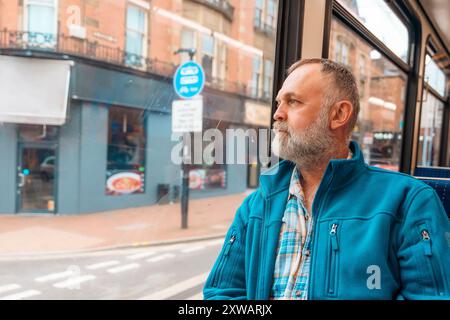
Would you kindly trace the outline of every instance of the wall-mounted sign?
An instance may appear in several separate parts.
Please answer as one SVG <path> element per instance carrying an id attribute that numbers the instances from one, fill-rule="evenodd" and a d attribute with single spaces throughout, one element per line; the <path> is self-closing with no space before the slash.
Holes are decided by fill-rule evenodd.
<path id="1" fill-rule="evenodd" d="M 190 99 L 198 95 L 202 92 L 204 85 L 205 81 L 205 77 L 203 69 L 199 64 L 193 61 L 189 61 L 179 66 L 176 71 L 173 78 L 173 86 L 175 91 L 180 98 L 186 99 Z"/>
<path id="2" fill-rule="evenodd" d="M 110 195 L 123 195 L 137 193 L 144 193 L 144 177 L 142 172 L 119 172 L 117 173 L 113 173 L 107 178 L 106 185 L 106 193 Z"/>
<path id="3" fill-rule="evenodd" d="M 172 104 L 172 132 L 182 133 L 193 132 L 202 132 L 203 126 L 203 99 L 192 99 L 190 100 L 174 100 Z"/>

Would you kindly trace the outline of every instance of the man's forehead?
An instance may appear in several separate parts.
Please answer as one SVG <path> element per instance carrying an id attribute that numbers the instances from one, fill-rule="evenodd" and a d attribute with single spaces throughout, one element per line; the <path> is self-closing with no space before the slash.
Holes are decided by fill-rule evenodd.
<path id="1" fill-rule="evenodd" d="M 308 64 L 299 67 L 292 72 L 285 80 L 279 94 L 282 95 L 299 94 L 303 92 L 322 88 L 324 78 L 322 73 L 320 64 Z"/>

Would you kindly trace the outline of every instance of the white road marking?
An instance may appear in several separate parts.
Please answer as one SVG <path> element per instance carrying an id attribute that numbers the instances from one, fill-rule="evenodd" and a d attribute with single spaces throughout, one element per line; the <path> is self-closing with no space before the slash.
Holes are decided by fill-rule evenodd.
<path id="1" fill-rule="evenodd" d="M 17 284 L 10 284 L 8 285 L 0 286 L 0 293 L 2 293 L 15 290 L 21 288 L 21 286 Z"/>
<path id="2" fill-rule="evenodd" d="M 187 299 L 184 300 L 203 300 L 203 292 L 200 292 L 198 293 L 197 294 L 187 298 Z"/>
<path id="3" fill-rule="evenodd" d="M 7 296 L 0 298 L 0 300 L 18 300 L 27 298 L 41 294 L 42 293 L 36 290 L 29 290 L 23 292 Z"/>
<path id="4" fill-rule="evenodd" d="M 205 244 L 207 246 L 223 245 L 224 243 L 224 239 L 222 238 L 223 239 L 219 239 L 213 240 Z"/>
<path id="5" fill-rule="evenodd" d="M 44 282 L 66 278 L 74 274 L 76 272 L 73 270 L 67 270 L 67 271 L 59 273 L 55 273 L 40 277 L 36 278 L 35 281 L 40 282 Z"/>
<path id="6" fill-rule="evenodd" d="M 145 260 L 148 262 L 156 262 L 161 261 L 167 259 L 174 258 L 175 256 L 175 254 L 167 253 L 168 254 L 164 254 Z"/>
<path id="7" fill-rule="evenodd" d="M 75 288 L 84 282 L 94 280 L 96 277 L 93 275 L 84 275 L 86 276 L 82 276 L 70 278 L 62 282 L 61 282 L 54 284 L 54 287 L 59 288 L 71 288 L 71 287 Z"/>
<path id="8" fill-rule="evenodd" d="M 181 250 L 182 253 L 188 253 L 197 251 L 202 250 L 206 248 L 205 246 L 196 246 L 194 247 L 193 247 Z"/>
<path id="9" fill-rule="evenodd" d="M 157 253 L 153 251 L 149 251 L 149 252 L 140 253 L 132 255 L 127 257 L 127 259 L 134 260 L 135 260 L 148 257 L 156 254 Z"/>
<path id="10" fill-rule="evenodd" d="M 160 291 L 143 297 L 138 300 L 164 300 L 174 296 L 189 289 L 197 286 L 205 282 L 209 274 L 209 272 L 191 278 L 167 288 Z"/>
<path id="11" fill-rule="evenodd" d="M 107 272 L 114 274 L 130 270 L 139 268 L 140 266 L 140 264 L 136 263 L 131 263 L 133 264 L 129 264 L 121 266 L 114 268 L 108 269 Z"/>
<path id="12" fill-rule="evenodd" d="M 108 261 L 94 264 L 87 266 L 86 269 L 91 270 L 95 270 L 104 268 L 114 266 L 120 264 L 120 262 L 115 260 L 111 260 L 113 261 Z"/>

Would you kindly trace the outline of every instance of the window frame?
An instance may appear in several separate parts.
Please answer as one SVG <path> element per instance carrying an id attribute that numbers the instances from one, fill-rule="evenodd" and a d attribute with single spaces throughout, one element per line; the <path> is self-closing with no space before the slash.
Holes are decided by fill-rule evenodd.
<path id="1" fill-rule="evenodd" d="M 127 49 L 127 44 L 128 34 L 129 30 L 135 33 L 140 33 L 140 31 L 139 30 L 135 30 L 128 27 L 128 10 L 132 7 L 144 13 L 144 33 L 141 35 L 143 36 L 142 51 L 140 55 L 143 59 L 146 59 L 148 55 L 148 35 L 149 29 L 148 31 L 149 20 L 148 9 L 139 5 L 138 5 L 134 2 L 127 2 L 126 4 L 125 17 L 125 30 L 124 45 L 125 51 L 129 54 L 134 54 L 136 53 L 128 52 Z"/>
<path id="2" fill-rule="evenodd" d="M 439 143 L 440 147 L 438 165 L 440 167 L 450 167 L 450 161 L 448 153 L 450 146 L 448 146 L 450 125 L 449 123 L 450 119 L 450 91 L 447 84 L 446 90 L 446 96 L 440 95 L 432 86 L 428 84 L 425 77 L 426 65 L 424 61 L 422 72 L 423 76 L 421 80 L 422 82 L 422 90 L 420 102 L 420 114 L 419 118 L 421 121 L 423 106 L 423 102 L 425 102 L 427 98 L 424 94 L 431 95 L 439 101 L 443 103 L 443 111 L 441 131 L 441 135 L 439 138 Z M 437 48 L 433 37 L 430 33 L 427 38 L 426 43 L 425 58 L 428 54 L 431 57 L 436 54 Z M 418 160 L 419 155 L 419 151 L 417 147 L 416 159 Z M 446 74 L 447 83 L 450 81 L 449 76 Z M 417 162 L 416 160 L 416 167 L 418 167 Z M 417 139 L 417 144 L 418 142 L 419 136 Z M 419 125 L 419 131 L 420 129 L 420 123 Z"/>
<path id="3" fill-rule="evenodd" d="M 405 73 L 407 77 L 406 86 L 406 92 L 404 113 L 403 117 L 404 123 L 402 134 L 401 149 L 399 163 L 399 172 L 412 173 L 414 132 L 416 109 L 416 105 L 418 93 L 419 75 L 419 64 L 421 56 L 421 39 L 422 29 L 420 21 L 413 8 L 407 3 L 392 1 L 387 2 L 387 4 L 407 28 L 409 37 L 409 45 L 406 63 L 391 50 L 379 39 L 373 34 L 350 12 L 336 0 L 326 0 L 326 8 L 323 46 L 322 49 L 322 58 L 329 58 L 330 39 L 332 18 L 336 18 L 340 22 L 347 27 L 370 45 L 395 66 Z"/>

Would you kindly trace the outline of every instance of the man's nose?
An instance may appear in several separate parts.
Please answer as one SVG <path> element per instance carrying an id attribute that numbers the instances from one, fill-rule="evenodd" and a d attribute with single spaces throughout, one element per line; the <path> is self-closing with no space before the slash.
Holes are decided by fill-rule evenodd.
<path id="1" fill-rule="evenodd" d="M 280 103 L 280 104 L 277 108 L 274 114 L 273 119 L 276 121 L 286 121 L 287 119 L 287 114 L 285 109 L 283 103 Z"/>

